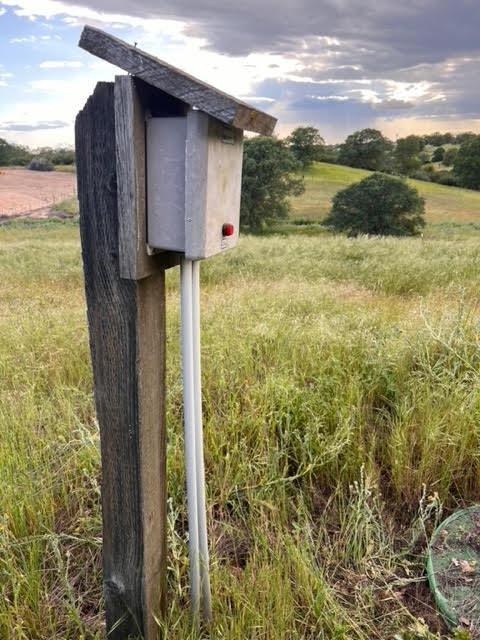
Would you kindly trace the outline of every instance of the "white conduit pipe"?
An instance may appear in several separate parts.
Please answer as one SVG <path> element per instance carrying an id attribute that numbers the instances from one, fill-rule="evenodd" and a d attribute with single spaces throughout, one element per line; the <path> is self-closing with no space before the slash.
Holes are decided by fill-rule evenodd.
<path id="1" fill-rule="evenodd" d="M 204 620 L 208 622 L 211 618 L 211 602 L 209 568 L 208 536 L 206 514 L 205 481 L 203 439 L 201 379 L 201 353 L 200 320 L 200 261 L 196 260 L 193 264 L 192 275 L 192 310 L 193 344 L 194 394 L 195 424 L 197 507 L 199 545 L 200 559 L 200 583 L 202 599 L 202 611 Z"/>
<path id="2" fill-rule="evenodd" d="M 181 267 L 181 339 L 183 386 L 185 467 L 187 490 L 187 501 L 189 536 L 190 588 L 192 614 L 194 618 L 198 618 L 200 607 L 200 562 L 198 528 L 197 501 L 196 453 L 194 383 L 193 350 L 192 301 L 192 261 L 182 258 Z"/>
<path id="3" fill-rule="evenodd" d="M 203 619 L 208 622 L 211 618 L 211 602 L 209 572 L 209 559 L 206 514 L 202 416 L 201 383 L 200 301 L 200 262 L 182 259 L 181 266 L 181 338 L 183 373 L 184 415 L 185 462 L 187 487 L 187 500 L 189 531 L 189 550 L 192 615 L 198 619 L 201 604 Z"/>

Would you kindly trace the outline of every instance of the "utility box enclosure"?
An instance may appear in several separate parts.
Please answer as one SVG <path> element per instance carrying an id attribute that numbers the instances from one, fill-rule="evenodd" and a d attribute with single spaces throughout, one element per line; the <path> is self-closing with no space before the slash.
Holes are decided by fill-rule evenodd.
<path id="1" fill-rule="evenodd" d="M 148 118 L 146 129 L 147 183 L 147 238 L 149 246 L 156 249 L 184 253 L 187 259 L 203 259 L 234 247 L 238 241 L 243 147 L 243 131 L 222 122 L 200 110 L 189 109 L 186 116 Z"/>

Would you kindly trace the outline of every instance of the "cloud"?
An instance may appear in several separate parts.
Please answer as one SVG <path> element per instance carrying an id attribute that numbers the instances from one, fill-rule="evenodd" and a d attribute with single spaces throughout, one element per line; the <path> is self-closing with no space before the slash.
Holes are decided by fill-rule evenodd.
<path id="1" fill-rule="evenodd" d="M 287 124 L 299 124 L 306 119 L 323 130 L 349 132 L 360 127 L 402 118 L 402 122 L 421 122 L 427 118 L 442 122 L 480 119 L 480 105 L 478 85 L 480 11 L 476 0 L 404 0 L 400 3 L 389 0 L 247 0 L 235 3 L 230 0 L 76 0 L 0 0 L 1 5 L 26 18 L 62 20 L 65 29 L 78 26 L 86 22 L 122 32 L 127 39 L 233 94 L 242 95 L 270 110 Z M 50 80 L 33 80 L 27 87 L 34 91 L 52 91 L 54 86 Z"/>
<path id="2" fill-rule="evenodd" d="M 478 33 L 480 26 L 480 12 L 475 0 L 405 0 L 401 3 L 394 3 L 390 0 L 281 0 L 262 0 L 243 0 L 242 4 L 221 0 L 77 0 L 3 0 L 4 5 L 13 6 L 19 15 L 50 18 L 58 15 L 68 24 L 75 25 L 87 21 L 118 27 L 137 29 L 138 44 L 147 48 L 161 36 L 198 38 L 195 45 L 232 56 L 250 54 L 276 56 L 271 65 L 279 64 L 278 59 L 289 62 L 288 78 L 326 84 L 334 82 L 345 86 L 341 95 L 347 95 L 354 83 L 375 84 L 376 100 L 388 109 L 417 108 L 419 103 L 426 103 L 436 95 L 447 95 L 447 78 L 438 78 L 437 83 L 429 82 L 433 72 L 438 75 L 436 67 L 460 58 L 475 57 L 479 52 Z M 194 56 L 190 55 L 187 67 L 195 67 Z M 460 75 L 456 82 L 461 83 L 462 67 L 461 63 L 456 68 Z M 274 76 L 286 75 L 284 65 L 280 63 L 281 71 Z M 388 85 L 388 81 L 398 84 L 395 89 Z M 243 86 L 232 92 L 242 93 Z M 275 68 L 270 66 L 271 78 Z"/>
<path id="3" fill-rule="evenodd" d="M 227 53 L 244 55 L 251 52 L 311 53 L 319 48 L 343 58 L 346 52 L 348 60 L 345 64 L 380 69 L 398 68 L 420 62 L 433 63 L 452 55 L 477 48 L 479 20 L 478 4 L 473 0 L 406 0 L 401 3 L 394 3 L 390 0 L 284 0 L 279 4 L 277 0 L 245 0 L 235 3 L 221 0 L 91 0 L 2 0 L 2 5 L 15 7 L 17 15 L 48 18 L 64 15 L 70 23 L 75 19 L 90 19 L 105 23 L 123 25 L 138 25 L 153 19 L 179 21 L 187 25 L 187 33 L 205 39 L 214 50 Z M 357 57 L 351 55 L 355 46 Z"/>
<path id="4" fill-rule="evenodd" d="M 333 101 L 340 102 L 345 101 L 351 99 L 347 96 L 341 95 L 321 95 L 319 96 L 313 96 L 311 97 L 315 100 L 324 101 Z"/>
<path id="5" fill-rule="evenodd" d="M 33 35 L 29 35 L 31 36 L 19 37 L 14 37 L 9 40 L 10 45 L 11 44 L 22 43 L 30 43 L 35 42 L 37 41 L 37 37 Z"/>
<path id="6" fill-rule="evenodd" d="M 396 110 L 411 109 L 415 106 L 413 102 L 409 102 L 405 100 L 395 99 L 385 99 L 387 100 L 382 100 L 377 104 L 377 108 L 391 110 Z"/>
<path id="7" fill-rule="evenodd" d="M 56 34 L 54 35 L 40 35 L 42 36 L 31 35 L 19 37 L 14 37 L 9 40 L 9 44 L 18 44 L 29 43 L 46 42 L 52 40 L 61 40 L 61 36 Z"/>
<path id="8" fill-rule="evenodd" d="M 5 8 L 1 8 L 0 6 L 0 16 L 2 16 L 6 13 L 6 9 Z"/>
<path id="9" fill-rule="evenodd" d="M 476 49 L 479 20 L 478 4 L 473 0 L 406 0 L 401 3 L 394 3 L 390 0 L 284 0 L 279 4 L 277 0 L 245 0 L 235 3 L 222 0 L 93 0 L 74 0 L 59 2 L 51 0 L 4 0 L 4 4 L 18 6 L 22 15 L 46 16 L 59 15 L 63 12 L 70 17 L 91 17 L 104 22 L 113 21 L 123 23 L 122 15 L 142 20 L 171 19 L 188 23 L 188 33 L 206 39 L 215 50 L 232 54 L 246 54 L 253 51 L 295 52 L 301 50 L 305 44 L 310 51 L 318 41 L 323 49 L 330 48 L 342 56 L 345 43 L 357 47 L 358 59 L 349 59 L 348 64 L 362 64 L 362 59 L 371 67 L 387 69 L 411 65 L 414 61 L 432 63 L 459 52 Z"/>
<path id="10" fill-rule="evenodd" d="M 83 66 L 83 63 L 79 61 L 70 61 L 58 60 L 56 61 L 44 61 L 39 64 L 39 67 L 43 69 L 69 68 L 79 68 Z"/>
<path id="11" fill-rule="evenodd" d="M 273 98 L 264 96 L 259 96 L 245 95 L 243 96 L 238 96 L 240 100 L 251 103 L 273 103 L 276 101 Z"/>
<path id="12" fill-rule="evenodd" d="M 43 130 L 47 130 L 60 129 L 69 126 L 68 122 L 56 120 L 50 121 L 42 121 L 30 123 L 20 122 L 0 122 L 0 131 L 21 132 L 29 132 Z"/>
<path id="13" fill-rule="evenodd" d="M 0 87 L 4 87 L 8 86 L 8 80 L 12 78 L 13 74 L 11 73 L 2 71 L 2 66 L 0 63 Z"/>

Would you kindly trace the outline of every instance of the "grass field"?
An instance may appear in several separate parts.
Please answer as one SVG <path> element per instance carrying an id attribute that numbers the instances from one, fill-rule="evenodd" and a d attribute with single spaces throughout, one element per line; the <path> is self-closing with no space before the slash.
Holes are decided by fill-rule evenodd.
<path id="1" fill-rule="evenodd" d="M 480 244 L 475 237 L 420 239 L 350 239 L 330 236 L 244 237 L 236 250 L 207 262 L 202 271 L 204 406 L 214 621 L 209 637 L 221 640 L 269 639 L 396 640 L 449 637 L 436 613 L 423 576 L 424 549 L 432 528 L 447 512 L 480 498 L 479 288 L 480 284 Z M 102 637 L 98 431 L 94 418 L 77 225 L 71 221 L 43 223 L 11 223 L 0 228 L 0 635 L 1 640 L 92 640 Z M 187 554 L 184 533 L 185 511 L 178 342 L 177 273 L 168 274 L 169 608 L 165 627 L 168 640 L 195 638 L 188 621 Z"/>
<path id="2" fill-rule="evenodd" d="M 430 231 L 442 228 L 457 227 L 463 224 L 469 226 L 476 224 L 480 231 L 480 192 L 415 180 L 409 180 L 409 184 L 416 187 L 426 201 L 426 218 L 430 226 Z M 294 201 L 293 208 L 294 217 L 311 220 L 322 220 L 330 209 L 332 198 L 337 191 L 372 174 L 364 170 L 324 163 L 316 163 L 306 174 L 305 179 L 306 189 L 305 193 Z"/>
<path id="3" fill-rule="evenodd" d="M 56 171 L 71 173 L 76 173 L 76 166 L 74 165 L 55 165 L 54 168 L 55 172 Z"/>
<path id="4" fill-rule="evenodd" d="M 288 232 L 316 233 L 324 231 L 313 223 L 322 221 L 331 208 L 331 201 L 336 192 L 372 174 L 367 171 L 344 166 L 325 163 L 316 163 L 305 173 L 305 194 L 292 200 L 292 213 L 290 221 L 282 228 Z M 480 231 L 480 192 L 409 179 L 410 184 L 417 188 L 426 201 L 426 219 L 428 224 L 425 234 L 430 237 L 440 237 L 476 234 Z M 78 212 L 78 201 L 75 197 L 61 203 L 53 209 L 73 215 Z M 294 229 L 290 222 L 301 222 L 310 223 L 310 229 Z"/>

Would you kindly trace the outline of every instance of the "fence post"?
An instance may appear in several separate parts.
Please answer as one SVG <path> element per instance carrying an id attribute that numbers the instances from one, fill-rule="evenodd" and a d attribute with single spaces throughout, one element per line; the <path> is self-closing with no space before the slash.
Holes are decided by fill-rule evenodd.
<path id="1" fill-rule="evenodd" d="M 94 377 L 94 393 L 101 440 L 103 540 L 103 577 L 108 639 L 113 640 L 142 637 L 151 640 L 158 637 L 158 627 L 154 618 L 160 615 L 165 605 L 166 539 L 165 353 L 165 303 L 164 268 L 160 263 L 146 276 L 138 280 L 122 278 L 120 269 L 119 226 L 120 209 L 117 191 L 117 175 L 114 83 L 99 83 L 76 120 L 76 139 L 80 225 L 91 355 Z"/>

